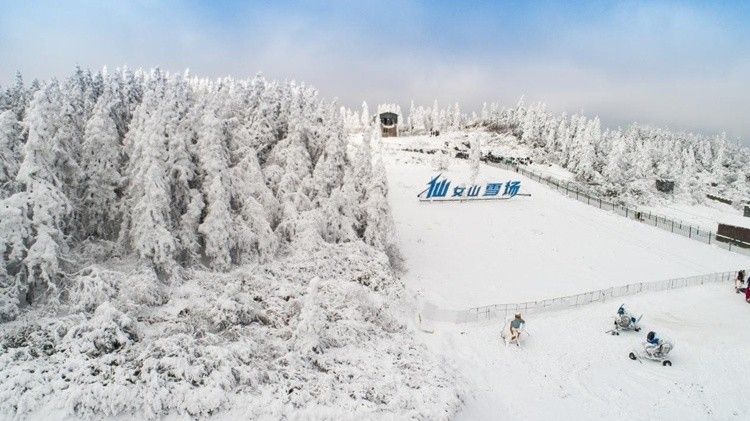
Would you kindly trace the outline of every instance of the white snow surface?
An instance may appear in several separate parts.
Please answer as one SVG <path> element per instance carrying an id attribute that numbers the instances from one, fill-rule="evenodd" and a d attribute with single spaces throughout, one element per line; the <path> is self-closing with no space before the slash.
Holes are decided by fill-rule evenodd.
<path id="1" fill-rule="evenodd" d="M 750 332 L 746 327 L 750 305 L 733 293 L 728 284 L 712 284 L 703 286 L 627 297 L 626 304 L 638 314 L 644 313 L 641 332 L 623 332 L 619 337 L 603 333 L 611 327 L 614 313 L 621 302 L 600 303 L 564 311 L 543 313 L 526 318 L 529 333 L 521 347 L 505 346 L 499 337 L 502 321 L 480 324 L 437 326 L 434 334 L 423 334 L 423 338 L 433 350 L 450 355 L 475 391 L 456 419 L 473 421 L 503 419 L 548 420 L 592 420 L 607 419 L 630 420 L 660 419 L 689 420 L 737 420 L 750 418 L 750 402 L 746 399 L 750 381 L 748 376 Z M 639 349 L 648 329 L 674 341 L 675 347 L 669 356 L 674 366 L 665 368 L 658 362 L 646 360 L 641 363 L 628 359 L 628 352 Z"/>
<path id="2" fill-rule="evenodd" d="M 750 218 L 743 216 L 743 212 L 727 204 L 722 203 L 707 199 L 705 204 L 689 204 L 679 203 L 651 206 L 642 206 L 640 209 L 651 212 L 656 215 L 662 216 L 689 224 L 711 232 L 716 232 L 719 223 L 750 228 Z"/>
<path id="3" fill-rule="evenodd" d="M 508 303 L 556 297 L 641 281 L 649 281 L 738 269 L 750 265 L 750 258 L 653 228 L 568 198 L 549 188 L 513 172 L 482 164 L 477 184 L 521 180 L 521 192 L 532 196 L 499 201 L 434 203 L 417 201 L 417 194 L 424 190 L 430 178 L 441 173 L 454 184 L 469 183 L 470 171 L 468 160 L 450 159 L 449 169 L 440 171 L 435 168 L 436 156 L 397 150 L 408 145 L 408 138 L 392 143 L 384 139 L 385 162 L 389 181 L 389 199 L 397 228 L 399 246 L 406 260 L 407 273 L 404 277 L 407 286 L 422 294 L 424 299 L 443 308 L 460 309 L 499 303 Z M 417 145 L 436 141 L 411 137 Z"/>
<path id="4" fill-rule="evenodd" d="M 750 332 L 744 327 L 750 306 L 725 283 L 654 293 L 648 293 L 562 311 L 540 313 L 526 316 L 528 333 L 521 347 L 506 347 L 500 339 L 503 319 L 464 324 L 432 323 L 419 336 L 435 354 L 442 354 L 463 376 L 471 392 L 456 420 L 643 419 L 747 419 L 750 415 L 746 392 L 750 387 L 746 371 L 750 356 L 745 350 L 750 342 Z M 428 180 L 440 172 L 454 183 L 470 183 L 470 166 L 467 160 L 441 159 L 433 155 L 399 152 L 413 140 L 416 145 L 440 144 L 438 139 L 407 138 L 394 142 L 384 139 L 385 161 L 389 179 L 389 197 L 398 233 L 398 241 L 408 271 L 403 277 L 406 287 L 420 294 L 423 299 L 444 308 L 461 309 L 488 304 L 550 298 L 639 281 L 651 281 L 748 267 L 750 258 L 647 226 L 571 199 L 515 173 L 482 164 L 477 182 L 522 180 L 521 192 L 532 195 L 503 201 L 431 203 L 418 202 L 416 195 L 424 189 Z M 640 349 L 648 329 L 674 341 L 670 368 L 653 361 L 631 361 L 627 353 Z M 635 314 L 644 314 L 641 333 L 625 332 L 620 336 L 608 335 L 616 308 L 624 301 Z"/>

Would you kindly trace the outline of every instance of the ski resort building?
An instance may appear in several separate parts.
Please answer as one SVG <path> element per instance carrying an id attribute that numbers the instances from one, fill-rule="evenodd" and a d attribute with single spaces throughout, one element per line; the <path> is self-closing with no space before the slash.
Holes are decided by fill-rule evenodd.
<path id="1" fill-rule="evenodd" d="M 391 112 L 381 112 L 378 116 L 380 123 L 382 137 L 398 137 L 398 114 Z"/>

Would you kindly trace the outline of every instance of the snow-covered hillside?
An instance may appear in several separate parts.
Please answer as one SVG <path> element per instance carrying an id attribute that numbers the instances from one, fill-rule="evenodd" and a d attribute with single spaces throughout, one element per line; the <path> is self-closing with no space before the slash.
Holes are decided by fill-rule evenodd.
<path id="1" fill-rule="evenodd" d="M 682 221 L 687 224 L 689 224 L 710 232 L 716 232 L 719 223 L 750 228 L 750 218 L 743 216 L 743 211 L 737 209 L 730 205 L 715 201 L 709 200 L 702 204 L 691 204 L 679 203 L 650 206 L 642 206 L 638 208 L 650 212 L 656 215 L 664 216 L 677 221 Z"/>
<path id="2" fill-rule="evenodd" d="M 744 397 L 750 382 L 745 374 L 750 358 L 744 351 L 750 344 L 745 322 L 750 308 L 727 282 L 664 292 L 648 293 L 562 311 L 531 314 L 526 317 L 529 335 L 521 348 L 505 347 L 500 338 L 503 319 L 463 324 L 428 322 L 419 337 L 436 353 L 455 365 L 471 389 L 458 420 L 528 419 L 533 420 L 558 419 L 743 419 L 750 416 L 750 405 Z M 750 267 L 750 258 L 653 228 L 573 200 L 515 173 L 481 164 L 476 183 L 520 180 L 525 196 L 501 201 L 429 203 L 416 200 L 432 176 L 440 173 L 455 183 L 470 183 L 472 169 L 469 161 L 416 152 L 405 152 L 401 149 L 432 149 L 473 137 L 473 133 L 457 133 L 450 136 L 382 139 L 389 184 L 389 197 L 407 270 L 403 277 L 407 287 L 424 300 L 448 309 L 464 309 L 480 305 L 549 298 L 640 281 L 649 281 Z M 648 329 L 674 340 L 676 347 L 672 354 L 673 368 L 649 361 L 638 362 L 628 359 L 628 352 L 639 349 Z M 643 316 L 643 332 L 608 336 L 616 309 L 623 301 Z"/>
<path id="3" fill-rule="evenodd" d="M 467 160 L 449 159 L 448 169 L 438 170 L 435 163 L 438 156 L 400 151 L 412 143 L 417 148 L 441 142 L 440 138 L 400 138 L 392 143 L 383 139 L 390 192 L 389 198 L 397 228 L 399 246 L 406 258 L 408 271 L 404 278 L 408 287 L 420 292 L 425 299 L 441 307 L 459 309 L 490 304 L 549 298 L 629 283 L 732 270 L 750 265 L 750 258 L 665 232 L 570 199 L 559 193 L 513 172 L 481 164 L 477 184 L 497 181 L 521 180 L 522 192 L 532 195 L 503 201 L 432 203 L 419 202 L 415 196 L 425 189 L 430 178 L 439 173 L 457 183 L 470 183 L 470 164 Z"/>

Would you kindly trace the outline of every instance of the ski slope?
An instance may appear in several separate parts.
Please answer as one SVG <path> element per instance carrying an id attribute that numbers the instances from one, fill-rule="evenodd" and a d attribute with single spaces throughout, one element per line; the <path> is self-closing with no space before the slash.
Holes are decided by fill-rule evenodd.
<path id="1" fill-rule="evenodd" d="M 431 203 L 419 202 L 416 195 L 425 189 L 428 180 L 439 172 L 434 169 L 435 156 L 401 151 L 408 139 L 390 145 L 387 138 L 383 142 L 384 157 L 389 183 L 389 198 L 397 229 L 399 246 L 405 258 L 408 271 L 404 276 L 406 284 L 428 301 L 443 308 L 462 309 L 490 304 L 532 300 L 573 294 L 618 285 L 730 270 L 750 266 L 750 258 L 653 228 L 568 198 L 517 173 L 482 164 L 477 180 L 478 184 L 494 181 L 522 180 L 521 192 L 532 195 L 502 201 Z M 469 161 L 452 158 L 449 169 L 441 172 L 454 183 L 470 182 Z M 425 143 L 424 139 L 412 138 L 416 144 Z"/>
<path id="2" fill-rule="evenodd" d="M 445 355 L 466 378 L 473 392 L 457 420 L 525 419 L 530 420 L 571 419 L 584 420 L 612 419 L 625 420 L 663 419 L 712 420 L 750 419 L 750 402 L 747 398 L 750 382 L 747 371 L 750 366 L 750 330 L 746 329 L 750 308 L 726 283 L 702 286 L 627 297 L 626 303 L 635 312 L 644 314 L 641 324 L 644 332 L 623 332 L 619 337 L 603 333 L 611 328 L 612 318 L 620 302 L 599 303 L 570 310 L 538 314 L 527 318 L 528 335 L 521 348 L 507 347 L 498 339 L 502 322 L 461 325 L 437 325 L 434 335 L 423 334 L 423 338 L 434 352 Z M 673 340 L 676 346 L 670 355 L 673 367 L 663 367 L 657 362 L 644 360 L 642 364 L 628 359 L 627 355 L 633 348 L 638 349 L 648 330 L 654 330 Z"/>
<path id="3" fill-rule="evenodd" d="M 455 366 L 472 391 L 457 419 L 463 420 L 528 419 L 625 419 L 749 419 L 750 403 L 746 398 L 750 383 L 746 371 L 750 364 L 750 330 L 746 329 L 750 306 L 725 283 L 631 296 L 615 302 L 598 303 L 563 311 L 541 313 L 527 316 L 529 335 L 521 348 L 505 347 L 498 336 L 505 321 L 497 320 L 460 325 L 431 322 L 434 333 L 419 333 L 431 350 Z M 436 156 L 401 151 L 410 144 L 439 146 L 439 139 L 403 138 L 395 142 L 383 141 L 383 153 L 389 180 L 389 198 L 407 271 L 403 276 L 406 285 L 423 299 L 446 309 L 464 309 L 482 305 L 549 298 L 641 281 L 649 281 L 750 267 L 748 257 L 678 236 L 575 201 L 513 172 L 482 165 L 476 183 L 521 180 L 521 191 L 532 195 L 503 201 L 431 203 L 419 202 L 416 196 L 436 172 Z M 650 328 L 675 341 L 675 348 L 670 356 L 675 366 L 663 367 L 654 361 L 632 362 L 626 355 L 638 348 Z M 613 315 L 623 300 L 634 312 L 643 313 L 643 332 L 611 336 L 603 332 L 611 327 Z M 469 162 L 453 158 L 442 174 L 455 183 L 470 183 Z"/>
<path id="4" fill-rule="evenodd" d="M 743 212 L 734 208 L 730 205 L 709 200 L 706 203 L 693 205 L 683 204 L 677 204 L 641 207 L 642 210 L 647 211 L 676 220 L 680 220 L 687 224 L 693 225 L 710 232 L 716 232 L 720 223 L 750 228 L 750 218 L 743 216 Z"/>

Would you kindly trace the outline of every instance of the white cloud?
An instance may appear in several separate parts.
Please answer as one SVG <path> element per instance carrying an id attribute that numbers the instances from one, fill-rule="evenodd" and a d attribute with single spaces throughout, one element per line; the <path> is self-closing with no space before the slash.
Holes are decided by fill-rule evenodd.
<path id="1" fill-rule="evenodd" d="M 463 26 L 456 32 L 445 26 L 446 35 L 432 40 L 436 32 L 416 5 L 400 9 L 391 19 L 374 5 L 364 5 L 361 14 L 353 17 L 338 11 L 339 4 L 327 5 L 323 18 L 303 14 L 260 11 L 250 4 L 228 22 L 211 22 L 199 11 L 186 9 L 181 3 L 90 3 L 83 14 L 60 5 L 22 11 L 9 10 L 0 21 L 0 82 L 8 83 L 18 68 L 29 77 L 45 78 L 69 74 L 75 64 L 97 68 L 102 66 L 161 67 L 175 72 L 190 68 L 193 75 L 246 77 L 260 71 L 272 78 L 301 80 L 315 85 L 324 97 L 338 97 L 345 105 L 358 106 L 363 99 L 372 103 L 394 101 L 407 106 L 410 99 L 429 105 L 436 98 L 444 105 L 458 101 L 467 109 L 478 109 L 483 101 L 514 103 L 523 94 L 530 101 L 546 101 L 553 110 L 599 114 L 607 124 L 615 125 L 633 121 L 710 132 L 726 131 L 750 141 L 750 124 L 746 119 L 750 92 L 748 55 L 732 56 L 747 50 L 716 16 L 683 6 L 623 3 L 601 18 L 570 27 L 564 22 L 550 20 L 550 28 L 539 28 L 541 35 L 512 33 L 510 39 L 484 35 L 482 29 Z M 488 17 L 482 25 L 493 24 Z"/>

